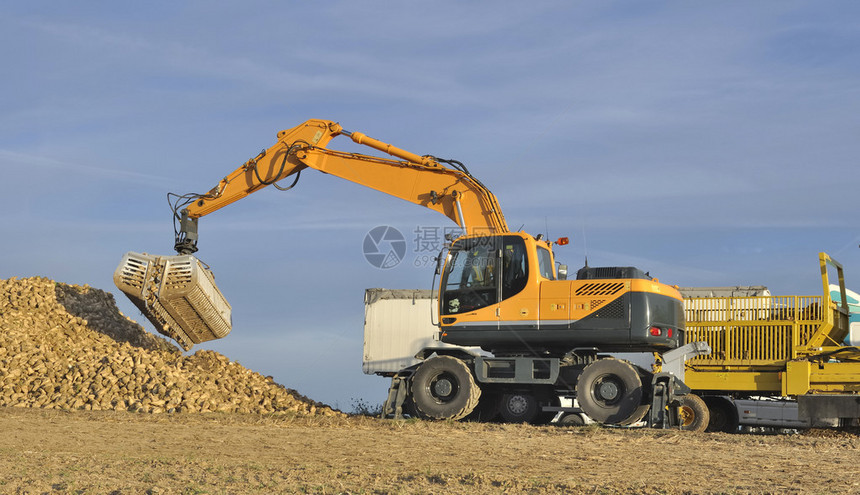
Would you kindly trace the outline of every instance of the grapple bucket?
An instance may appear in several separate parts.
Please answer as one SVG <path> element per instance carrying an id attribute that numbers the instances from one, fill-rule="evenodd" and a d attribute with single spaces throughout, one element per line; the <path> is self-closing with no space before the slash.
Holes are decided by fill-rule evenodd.
<path id="1" fill-rule="evenodd" d="M 173 339 L 186 350 L 196 344 L 225 337 L 231 331 L 231 308 L 215 284 L 213 273 L 192 255 L 158 256 L 130 252 L 125 254 L 114 275 L 114 282 L 153 324 L 158 332 Z"/>

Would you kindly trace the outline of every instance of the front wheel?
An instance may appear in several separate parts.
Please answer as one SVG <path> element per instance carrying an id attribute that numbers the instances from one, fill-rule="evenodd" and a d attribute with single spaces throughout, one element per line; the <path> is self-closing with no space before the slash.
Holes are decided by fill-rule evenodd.
<path id="1" fill-rule="evenodd" d="M 680 406 L 679 415 L 680 429 L 687 431 L 693 431 L 702 432 L 707 429 L 710 421 L 708 408 L 703 400 L 695 394 L 688 394 L 680 397 Z"/>
<path id="2" fill-rule="evenodd" d="M 427 360 L 419 366 L 412 378 L 412 398 L 419 416 L 425 419 L 441 419 L 458 420 L 465 417 L 474 410 L 478 403 L 481 393 L 468 367 L 462 360 L 449 356 L 439 356 Z"/>

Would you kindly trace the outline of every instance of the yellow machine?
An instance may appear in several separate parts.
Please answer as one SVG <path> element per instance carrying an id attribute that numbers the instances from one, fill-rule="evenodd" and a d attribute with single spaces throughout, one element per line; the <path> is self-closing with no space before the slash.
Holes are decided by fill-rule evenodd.
<path id="1" fill-rule="evenodd" d="M 817 296 L 692 297 L 685 299 L 687 330 L 686 341 L 706 341 L 712 349 L 711 355 L 693 357 L 686 363 L 685 383 L 705 399 L 712 419 L 712 428 L 729 431 L 736 429 L 738 418 L 730 404 L 734 398 L 767 397 L 797 399 L 799 419 L 860 418 L 860 349 L 843 343 L 849 331 L 849 313 L 842 265 L 832 259 L 825 253 L 819 253 L 819 259 L 824 295 Z M 828 267 L 836 270 L 840 296 L 839 300 L 832 300 Z"/>
<path id="2" fill-rule="evenodd" d="M 678 347 L 684 332 L 682 298 L 677 290 L 632 267 L 582 268 L 574 281 L 558 275 L 552 245 L 568 243 L 564 238 L 555 243 L 523 232 L 510 232 L 495 196 L 459 162 L 411 153 L 324 120 L 311 120 L 277 134 L 277 142 L 227 175 L 206 194 L 174 196 L 177 256 L 156 256 L 128 253 L 114 276 L 117 284 L 162 332 L 186 347 L 225 336 L 230 330 L 230 308 L 215 286 L 210 272 L 196 260 L 198 219 L 270 185 L 285 190 L 295 186 L 303 169 L 312 168 L 391 195 L 441 213 L 459 225 L 466 234 L 449 245 L 447 254 L 440 254 L 438 312 L 441 342 L 482 348 L 500 359 L 486 359 L 460 354 L 443 356 L 434 349 L 415 374 L 409 394 L 421 416 L 458 419 L 470 413 L 477 405 L 482 392 L 496 403 L 516 392 L 531 412 L 540 401 L 552 401 L 553 389 L 576 390 L 580 403 L 595 420 L 624 424 L 641 419 L 651 404 L 653 373 L 615 359 L 599 359 L 599 352 L 626 351 L 667 351 Z M 389 154 L 393 159 L 327 149 L 329 142 L 341 134 L 354 142 Z M 176 263 L 186 267 L 180 283 L 168 276 Z M 292 185 L 281 183 L 292 176 Z"/>

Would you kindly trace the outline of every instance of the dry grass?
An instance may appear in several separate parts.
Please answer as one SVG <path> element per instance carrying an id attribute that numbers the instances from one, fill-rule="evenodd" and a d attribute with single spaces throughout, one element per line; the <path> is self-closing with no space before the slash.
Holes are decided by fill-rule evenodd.
<path id="1" fill-rule="evenodd" d="M 763 436 L 689 433 L 674 431 L 547 427 L 516 425 L 380 420 L 364 417 L 338 418 L 275 415 L 209 414 L 148 415 L 123 412 L 68 412 L 7 408 L 0 411 L 0 493 L 498 493 L 850 493 L 860 491 L 860 437 L 853 434 Z"/>

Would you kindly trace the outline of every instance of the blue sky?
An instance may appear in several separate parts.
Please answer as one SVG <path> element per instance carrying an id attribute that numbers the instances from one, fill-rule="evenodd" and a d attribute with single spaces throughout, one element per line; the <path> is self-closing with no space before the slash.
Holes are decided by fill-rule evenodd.
<path id="1" fill-rule="evenodd" d="M 669 283 L 683 285 L 767 285 L 777 294 L 820 294 L 816 253 L 826 251 L 845 264 L 849 286 L 860 287 L 860 229 L 856 216 L 860 168 L 860 4 L 853 2 L 397 2 L 186 2 L 115 3 L 7 2 L 0 8 L 0 166 L 3 172 L 0 225 L 0 278 L 39 275 L 114 291 L 124 312 L 145 323 L 112 285 L 112 273 L 125 251 L 172 254 L 172 226 L 165 193 L 202 192 L 274 140 L 276 133 L 311 118 L 328 119 L 413 152 L 458 159 L 497 194 L 511 228 L 572 238 L 556 255 L 576 269 L 587 254 L 590 265 L 635 265 Z M 349 409 L 354 398 L 380 404 L 386 395 L 387 380 L 361 374 L 364 288 L 430 288 L 431 269 L 414 267 L 414 246 L 399 267 L 382 271 L 365 262 L 361 249 L 365 234 L 377 225 L 394 225 L 412 243 L 416 227 L 447 227 L 447 218 L 327 175 L 304 173 L 298 187 L 285 193 L 267 189 L 201 220 L 200 258 L 210 264 L 233 307 L 234 331 L 227 338 L 208 346 L 313 398 Z M 356 152 L 352 144 L 336 138 L 329 147 Z"/>

